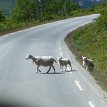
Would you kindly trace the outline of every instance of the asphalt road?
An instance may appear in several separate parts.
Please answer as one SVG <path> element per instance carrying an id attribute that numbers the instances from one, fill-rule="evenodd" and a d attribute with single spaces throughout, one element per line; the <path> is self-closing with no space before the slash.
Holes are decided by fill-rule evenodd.
<path id="1" fill-rule="evenodd" d="M 93 19 L 99 16 L 98 14 L 94 14 L 92 15 L 86 16 L 73 18 L 59 21 L 42 25 L 28 29 L 8 34 L 1 37 L 0 38 L 0 101 L 8 102 L 13 103 L 24 104 L 36 107 L 107 107 L 106 99 L 105 98 L 105 94 L 95 82 L 95 81 L 90 75 L 87 71 L 86 72 L 80 64 L 76 61 L 75 57 L 69 50 L 64 42 L 64 39 L 69 32 L 77 28 L 93 21 Z M 40 67 L 42 71 L 42 73 L 36 73 L 36 65 L 30 60 L 25 60 L 25 58 L 28 53 L 33 54 L 31 55 L 36 56 L 47 55 L 52 56 L 57 60 L 61 55 L 64 59 L 66 57 L 72 59 L 72 63 L 73 71 L 71 72 L 61 72 L 59 68 L 59 65 L 55 63 L 54 65 L 56 70 L 56 74 L 53 74 L 53 70 L 51 69 L 50 73 L 46 75 L 46 72 L 48 68 Z"/>

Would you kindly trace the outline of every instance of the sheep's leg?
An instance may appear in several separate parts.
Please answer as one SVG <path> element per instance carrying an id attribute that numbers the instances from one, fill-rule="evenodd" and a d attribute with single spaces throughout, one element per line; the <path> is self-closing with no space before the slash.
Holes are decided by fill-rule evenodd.
<path id="1" fill-rule="evenodd" d="M 87 69 L 86 63 L 85 65 L 84 63 L 84 68 Z"/>
<path id="2" fill-rule="evenodd" d="M 71 67 L 71 72 L 72 70 L 72 65 Z"/>
<path id="3" fill-rule="evenodd" d="M 62 73 L 63 71 L 63 64 L 62 66 Z"/>
<path id="4" fill-rule="evenodd" d="M 51 67 L 50 65 L 48 72 L 47 70 L 47 73 L 50 71 Z"/>
<path id="5" fill-rule="evenodd" d="M 72 69 L 71 62 L 69 60 L 69 65 L 71 69 L 72 72 Z"/>
<path id="6" fill-rule="evenodd" d="M 52 66 L 53 70 L 54 68 L 54 72 L 55 74 L 55 69 L 53 65 Z"/>
<path id="7" fill-rule="evenodd" d="M 39 69 L 39 65 L 37 68 L 37 74 L 39 70 L 40 73 L 41 71 Z"/>
<path id="8" fill-rule="evenodd" d="M 86 67 L 86 70 L 88 70 L 88 67 Z"/>
<path id="9" fill-rule="evenodd" d="M 38 73 L 38 67 L 37 65 L 37 69 L 36 73 Z"/>
<path id="10" fill-rule="evenodd" d="M 62 65 L 60 65 L 60 69 L 62 72 Z"/>
<path id="11" fill-rule="evenodd" d="M 72 66 L 70 64 L 71 72 L 72 70 Z"/>
<path id="12" fill-rule="evenodd" d="M 65 71 L 67 71 L 67 65 L 65 65 Z"/>

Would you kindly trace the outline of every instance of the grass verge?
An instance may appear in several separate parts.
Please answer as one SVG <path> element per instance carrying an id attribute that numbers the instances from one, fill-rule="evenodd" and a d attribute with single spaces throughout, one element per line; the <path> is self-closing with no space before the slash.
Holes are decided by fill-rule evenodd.
<path id="1" fill-rule="evenodd" d="M 65 41 L 69 48 L 75 55 L 77 59 L 80 63 L 81 65 L 82 63 L 81 58 L 82 54 L 84 56 L 86 56 L 91 59 L 94 60 L 95 66 L 94 71 L 92 72 L 90 72 L 94 77 L 97 82 L 101 86 L 103 90 L 107 91 L 107 65 L 106 67 L 107 61 L 107 31 L 105 30 L 104 29 L 99 31 L 98 26 L 97 28 L 97 23 L 93 23 L 95 24 L 86 25 L 85 27 L 82 27 L 74 31 L 69 33 L 67 37 L 66 36 Z"/>

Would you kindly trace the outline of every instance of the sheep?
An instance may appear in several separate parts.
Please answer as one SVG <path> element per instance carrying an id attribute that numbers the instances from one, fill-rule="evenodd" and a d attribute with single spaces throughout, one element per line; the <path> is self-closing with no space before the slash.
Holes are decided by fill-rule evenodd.
<path id="1" fill-rule="evenodd" d="M 53 65 L 54 61 L 55 62 L 57 63 L 55 59 L 51 56 L 40 56 L 34 57 L 30 54 L 29 53 L 26 57 L 26 61 L 28 59 L 32 59 L 33 61 L 37 66 L 37 72 L 35 73 L 38 73 L 38 71 L 41 72 L 41 70 L 39 70 L 39 66 L 44 66 L 45 67 L 49 66 L 49 71 L 48 69 L 47 73 L 51 70 L 51 66 L 53 69 L 55 74 L 55 69 Z"/>
<path id="2" fill-rule="evenodd" d="M 66 67 L 65 70 L 67 70 L 67 66 L 68 64 L 70 67 L 72 72 L 71 60 L 70 62 L 70 60 L 66 58 L 64 60 L 61 56 L 61 58 L 59 58 L 58 62 L 59 60 L 60 70 L 61 68 L 63 72 L 63 66 L 65 66 Z"/>
<path id="3" fill-rule="evenodd" d="M 94 64 L 93 60 L 89 59 L 87 59 L 87 57 L 82 56 L 83 64 L 83 65 L 87 71 L 88 69 L 93 70 L 94 66 Z"/>

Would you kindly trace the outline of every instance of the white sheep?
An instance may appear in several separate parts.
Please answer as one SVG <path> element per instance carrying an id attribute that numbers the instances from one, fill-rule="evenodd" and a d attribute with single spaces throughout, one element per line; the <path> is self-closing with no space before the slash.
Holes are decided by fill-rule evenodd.
<path id="1" fill-rule="evenodd" d="M 87 57 L 82 56 L 83 64 L 83 65 L 87 71 L 89 69 L 93 70 L 94 66 L 94 64 L 93 60 L 89 59 L 87 59 Z"/>
<path id="2" fill-rule="evenodd" d="M 54 74 L 55 73 L 55 69 L 53 65 L 54 61 L 55 62 L 57 63 L 55 59 L 51 56 L 41 56 L 33 57 L 32 55 L 28 54 L 26 57 L 26 61 L 28 59 L 32 59 L 35 64 L 37 65 L 37 74 L 38 72 L 38 71 L 41 72 L 39 69 L 39 66 L 44 66 L 45 67 L 49 66 L 49 71 L 48 69 L 47 73 L 51 70 L 51 66 L 54 70 Z"/>
<path id="3" fill-rule="evenodd" d="M 63 68 L 65 65 L 65 70 L 67 70 L 67 65 L 69 65 L 72 71 L 71 61 L 69 59 L 65 58 L 61 58 L 63 57 L 59 58 L 59 61 L 58 59 L 60 66 L 60 68 L 63 72 Z"/>

